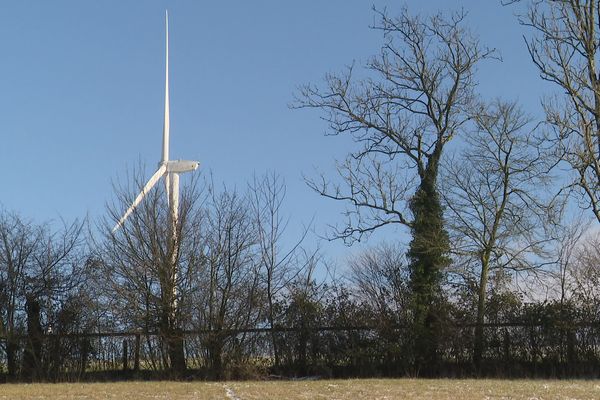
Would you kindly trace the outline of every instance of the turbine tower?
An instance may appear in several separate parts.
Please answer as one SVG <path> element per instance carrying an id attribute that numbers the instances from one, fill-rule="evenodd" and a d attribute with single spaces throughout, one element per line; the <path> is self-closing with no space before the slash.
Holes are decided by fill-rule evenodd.
<path id="1" fill-rule="evenodd" d="M 165 76 L 165 96 L 164 119 L 163 132 L 162 157 L 157 170 L 142 189 L 131 205 L 114 227 L 112 231 L 114 232 L 120 228 L 129 216 L 142 201 L 148 193 L 163 176 L 165 185 L 169 210 L 169 245 L 173 246 L 172 253 L 172 260 L 174 271 L 175 267 L 176 254 L 175 251 L 178 240 L 177 233 L 179 210 L 179 174 L 193 171 L 198 168 L 199 162 L 195 161 L 181 160 L 169 160 L 170 123 L 169 116 L 169 55 L 168 46 L 169 42 L 168 37 L 168 12 L 166 12 L 165 20 L 166 26 L 166 53 Z"/>

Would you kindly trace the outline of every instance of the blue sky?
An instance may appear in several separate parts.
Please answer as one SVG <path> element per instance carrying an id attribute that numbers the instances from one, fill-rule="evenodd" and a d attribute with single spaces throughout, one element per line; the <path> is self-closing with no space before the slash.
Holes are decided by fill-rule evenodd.
<path id="1" fill-rule="evenodd" d="M 370 6 L 385 7 L 393 14 L 401 8 L 402 2 L 345 0 L 313 1 L 143 1 L 7 1 L 0 3 L 0 41 L 3 57 L 0 66 L 0 113 L 2 124 L 0 155 L 0 175 L 4 186 L 0 200 L 4 207 L 38 221 L 102 216 L 113 195 L 111 182 L 125 178 L 125 171 L 145 162 L 148 178 L 160 159 L 162 126 L 164 59 L 164 9 L 170 13 L 171 157 L 200 160 L 202 169 L 213 173 L 216 181 L 243 188 L 254 172 L 278 171 L 288 184 L 286 212 L 292 217 L 292 229 L 315 216 L 315 229 L 322 233 L 326 224 L 338 221 L 343 205 L 319 197 L 305 186 L 301 175 L 313 176 L 315 167 L 333 176 L 334 158 L 342 158 L 352 144 L 342 138 L 324 137 L 325 127 L 316 111 L 288 109 L 298 85 L 321 82 L 325 73 L 339 71 L 352 62 L 360 63 L 379 50 L 381 33 L 368 29 L 375 19 Z M 524 32 L 513 15 L 514 9 L 502 7 L 497 0 L 425 1 L 408 0 L 404 3 L 412 12 L 423 13 L 461 8 L 469 11 L 468 23 L 486 45 L 499 49 L 504 61 L 482 64 L 479 77 L 481 95 L 487 98 L 501 97 L 520 100 L 527 111 L 539 117 L 539 97 L 549 88 L 539 78 L 526 53 L 522 37 Z M 333 259 L 342 260 L 346 249 L 341 243 L 324 244 L 324 251 Z M 402 237 L 399 230 L 388 229 L 374 236 L 371 242 Z"/>

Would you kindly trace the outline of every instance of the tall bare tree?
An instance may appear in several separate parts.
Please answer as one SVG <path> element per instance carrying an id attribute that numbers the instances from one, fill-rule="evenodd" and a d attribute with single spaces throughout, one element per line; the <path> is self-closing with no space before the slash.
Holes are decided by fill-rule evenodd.
<path id="1" fill-rule="evenodd" d="M 551 129 L 548 136 L 555 146 L 556 155 L 560 163 L 569 167 L 571 173 L 565 185 L 566 189 L 576 196 L 583 208 L 590 209 L 600 223 L 600 72 L 598 68 L 600 23 L 600 0 L 533 0 L 524 2 L 528 4 L 528 11 L 520 15 L 520 23 L 533 29 L 533 35 L 525 40 L 533 63 L 538 67 L 541 78 L 556 85 L 559 90 L 558 94 L 544 101 L 547 122 Z M 506 1 L 510 3 L 519 3 L 522 1 Z"/>
<path id="2" fill-rule="evenodd" d="M 483 331 L 489 276 L 495 270 L 530 270 L 534 267 L 531 256 L 544 256 L 544 246 L 548 241 L 544 227 L 549 217 L 549 208 L 541 195 L 550 182 L 547 158 L 541 150 L 539 140 L 535 139 L 529 118 L 515 104 L 497 101 L 488 106 L 482 106 L 481 111 L 474 116 L 475 130 L 466 136 L 464 150 L 456 157 L 445 163 L 441 191 L 446 209 L 447 225 L 453 239 L 453 250 L 462 272 L 477 278 L 477 304 L 474 352 L 474 363 L 479 367 L 481 362 L 484 340 Z"/>
<path id="3" fill-rule="evenodd" d="M 334 235 L 351 243 L 385 225 L 396 224 L 409 228 L 413 237 L 408 253 L 411 285 L 414 296 L 414 310 L 417 364 L 424 368 L 435 364 L 436 350 L 435 322 L 437 318 L 432 306 L 439 293 L 440 272 L 448 263 L 448 238 L 444 228 L 437 184 L 440 163 L 445 146 L 469 121 L 474 97 L 476 65 L 482 60 L 493 56 L 493 51 L 483 48 L 476 37 L 465 27 L 465 13 L 459 12 L 446 16 L 439 14 L 429 17 L 412 16 L 404 8 L 397 18 L 390 17 L 386 12 L 377 12 L 380 21 L 374 28 L 382 32 L 384 41 L 379 54 L 367 61 L 363 79 L 354 78 L 354 66 L 343 73 L 327 75 L 323 89 L 309 85 L 302 88 L 295 106 L 319 109 L 329 125 L 332 135 L 349 135 L 360 147 L 337 166 L 342 184 L 331 183 L 325 178 L 309 181 L 309 186 L 323 196 L 348 203 L 346 225 L 335 230 Z"/>
<path id="4" fill-rule="evenodd" d="M 255 177 L 248 189 L 249 200 L 259 249 L 260 263 L 260 282 L 264 289 L 267 302 L 266 307 L 266 316 L 270 327 L 274 328 L 279 315 L 276 309 L 276 304 L 289 284 L 306 267 L 299 256 L 301 250 L 301 246 L 309 231 L 305 226 L 297 240 L 284 247 L 284 241 L 289 221 L 284 215 L 283 206 L 286 190 L 285 181 L 275 173 L 269 173 L 259 178 Z M 271 339 L 276 367 L 280 364 L 277 334 L 272 330 Z"/>

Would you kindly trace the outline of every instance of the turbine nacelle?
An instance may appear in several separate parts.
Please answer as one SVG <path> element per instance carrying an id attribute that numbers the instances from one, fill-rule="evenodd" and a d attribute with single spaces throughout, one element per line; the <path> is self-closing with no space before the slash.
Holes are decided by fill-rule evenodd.
<path id="1" fill-rule="evenodd" d="M 193 171 L 197 169 L 199 165 L 199 161 L 179 160 L 174 160 L 172 161 L 167 161 L 159 163 L 159 168 L 162 164 L 166 166 L 166 173 L 182 173 L 189 172 Z"/>

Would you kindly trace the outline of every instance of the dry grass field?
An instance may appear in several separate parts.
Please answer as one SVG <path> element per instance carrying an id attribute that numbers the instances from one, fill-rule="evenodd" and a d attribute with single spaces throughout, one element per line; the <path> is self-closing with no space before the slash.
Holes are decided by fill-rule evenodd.
<path id="1" fill-rule="evenodd" d="M 189 383 L 167 382 L 134 382 L 78 384 L 8 384 L 0 385 L 0 400 L 35 399 L 48 399 L 67 400 L 84 399 L 89 400 L 112 399 L 170 399 L 177 400 L 208 399 L 242 400 L 251 399 L 341 399 L 396 399 L 435 400 L 439 399 L 478 400 L 522 399 L 531 400 L 562 399 L 600 399 L 600 381 L 592 381 L 578 380 L 574 381 L 488 380 L 427 380 L 405 379 L 369 379 L 361 380 L 272 381 L 258 382 L 193 382 Z"/>

